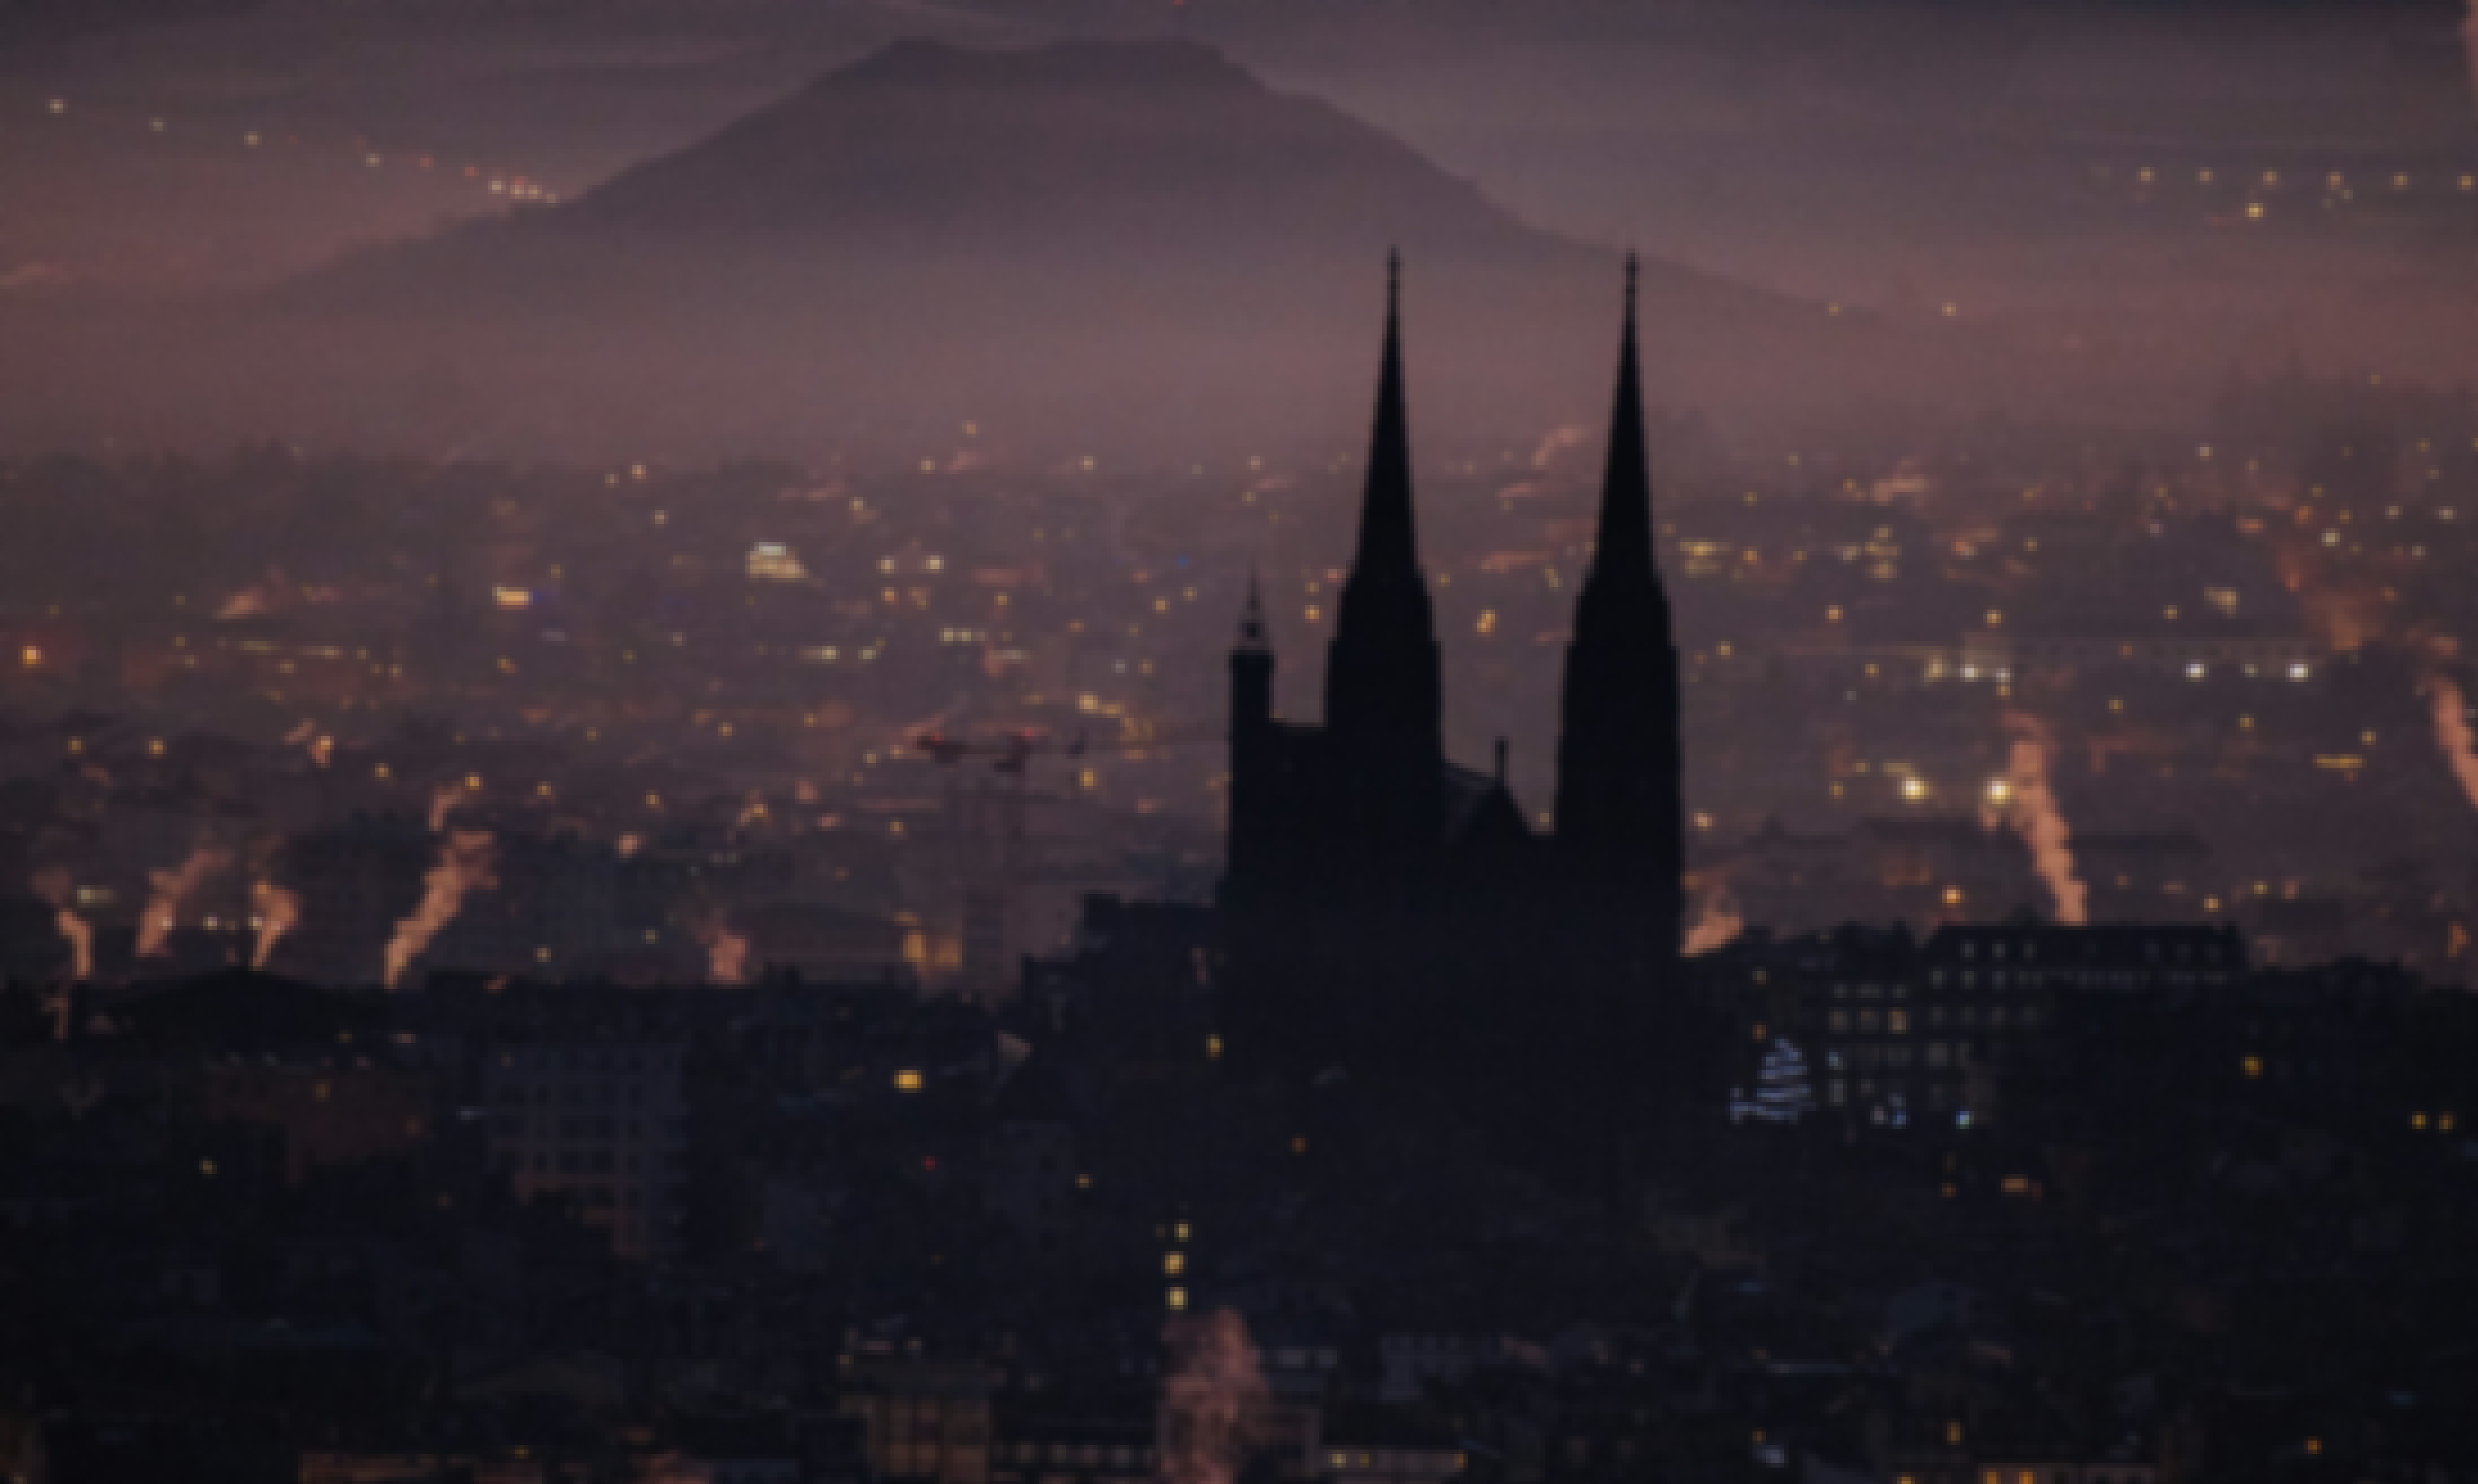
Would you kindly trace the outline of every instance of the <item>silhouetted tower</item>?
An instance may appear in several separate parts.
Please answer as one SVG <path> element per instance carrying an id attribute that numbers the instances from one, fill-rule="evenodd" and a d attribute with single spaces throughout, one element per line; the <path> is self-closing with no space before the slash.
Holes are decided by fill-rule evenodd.
<path id="1" fill-rule="evenodd" d="M 1619 889 L 1631 912 L 1639 902 L 1651 948 L 1666 957 L 1677 949 L 1682 909 L 1683 837 L 1680 684 L 1669 605 L 1655 564 L 1654 527 L 1635 331 L 1636 266 L 1631 258 L 1619 376 L 1595 551 L 1580 600 L 1565 669 L 1555 817 L 1557 848 L 1577 881 Z"/>
<path id="2" fill-rule="evenodd" d="M 1226 854 L 1231 878 L 1253 883 L 1265 866 L 1275 823 L 1271 814 L 1275 801 L 1267 793 L 1272 785 L 1274 737 L 1273 695 L 1276 659 L 1267 637 L 1259 586 L 1252 573 L 1237 643 L 1229 657 L 1231 694 L 1229 742 L 1231 765 Z"/>
<path id="3" fill-rule="evenodd" d="M 1429 595 L 1417 555 L 1400 342 L 1400 255 L 1389 258 L 1388 309 L 1376 421 L 1353 566 L 1340 597 L 1326 678 L 1326 726 L 1340 767 L 1336 823 L 1348 820 L 1351 834 L 1379 847 L 1414 847 L 1433 842 L 1439 815 L 1438 782 L 1442 764 L 1440 664 Z"/>

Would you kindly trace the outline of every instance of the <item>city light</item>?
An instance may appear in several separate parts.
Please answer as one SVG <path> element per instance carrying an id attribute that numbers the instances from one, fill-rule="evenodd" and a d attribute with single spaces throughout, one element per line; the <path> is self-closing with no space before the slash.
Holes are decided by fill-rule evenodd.
<path id="1" fill-rule="evenodd" d="M 2458 506 L 2478 477 L 2464 268 L 2475 175 L 2459 16 L 2387 15 L 2377 37 L 2234 6 L 2041 15 L 2031 88 L 1965 88 L 2021 38 L 1921 12 L 1689 29 L 1585 24 L 1556 6 L 1423 12 L 1417 47 L 1269 10 L 1242 47 L 1063 13 L 1020 44 L 923 36 L 849 59 L 721 11 L 669 40 L 586 7 L 424 30 L 382 6 L 321 15 L 192 5 L 44 35 L 0 100 L 10 439 L 0 461 L 13 688 L 0 696 L 0 1020 L 18 1085 L 8 1161 L 30 1390 L 0 1401 L 0 1476 L 181 1458 L 203 1475 L 718 1478 L 1352 1484 L 1712 1474 L 1715 1438 L 1757 1472 L 2010 1484 L 2415 1472 L 2455 1429 L 2451 1244 L 2478 1221 L 2464 1157 L 2478 933 L 2478 661 Z M 1539 162 L 1577 139 L 1643 178 L 1614 194 Z M 569 208 L 521 155 L 531 138 L 598 181 Z M 1901 149 L 1894 118 L 1972 122 L 1969 148 Z M 1677 169 L 1679 120 L 1720 118 L 1727 149 Z"/>

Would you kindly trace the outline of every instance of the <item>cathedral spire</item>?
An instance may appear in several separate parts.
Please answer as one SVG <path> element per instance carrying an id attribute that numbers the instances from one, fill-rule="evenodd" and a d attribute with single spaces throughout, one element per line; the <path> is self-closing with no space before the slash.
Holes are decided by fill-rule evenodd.
<path id="1" fill-rule="evenodd" d="M 1378 393 L 1353 569 L 1354 580 L 1361 573 L 1392 579 L 1418 573 L 1400 331 L 1400 252 L 1389 253 L 1386 316 Z"/>
<path id="2" fill-rule="evenodd" d="M 1653 554 L 1652 505 L 1637 342 L 1638 261 L 1631 254 L 1628 261 L 1625 309 L 1618 381 L 1608 446 L 1595 553 L 1587 589 L 1607 584 L 1627 591 L 1656 586 Z"/>
<path id="3" fill-rule="evenodd" d="M 1642 905 L 1659 952 L 1675 953 L 1683 853 L 1679 678 L 1669 608 L 1654 558 L 1654 528 L 1636 329 L 1639 267 L 1631 256 L 1618 376 L 1595 552 L 1580 597 L 1564 677 L 1555 822 L 1561 851 L 1589 878 L 1638 883 L 1650 893 Z"/>
<path id="4" fill-rule="evenodd" d="M 1401 338 L 1399 254 L 1389 255 L 1386 320 L 1376 415 L 1354 563 L 1338 597 L 1327 672 L 1325 720 L 1353 777 L 1349 811 L 1364 817 L 1362 834 L 1397 840 L 1425 839 L 1433 828 L 1442 745 L 1440 664 L 1429 593 L 1417 555 Z"/>

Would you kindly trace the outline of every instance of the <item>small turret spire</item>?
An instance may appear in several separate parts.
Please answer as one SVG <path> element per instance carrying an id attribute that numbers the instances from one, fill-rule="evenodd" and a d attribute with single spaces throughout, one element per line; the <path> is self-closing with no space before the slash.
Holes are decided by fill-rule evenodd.
<path id="1" fill-rule="evenodd" d="M 1257 568 L 1252 563 L 1240 624 L 1240 640 L 1243 647 L 1261 648 L 1266 645 L 1266 626 Z"/>

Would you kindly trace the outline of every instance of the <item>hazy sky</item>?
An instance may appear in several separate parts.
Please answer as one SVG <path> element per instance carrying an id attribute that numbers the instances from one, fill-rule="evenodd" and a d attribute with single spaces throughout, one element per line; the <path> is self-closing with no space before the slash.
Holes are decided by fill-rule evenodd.
<path id="1" fill-rule="evenodd" d="M 2091 158 L 2150 139 L 2241 157 L 2249 144 L 2327 146 L 2413 156 L 2466 146 L 2467 118 L 2399 86 L 2398 26 L 2364 5 L 2167 6 L 1883 4 L 1455 4 L 1443 0 L 856 3 L 840 0 L 611 0 L 595 5 L 459 4 L 437 0 L 278 0 L 229 19 L 115 29 L 19 44 L 0 56 L 0 182 L 13 207 L 0 232 L 0 276 L 38 261 L 69 274 L 231 278 L 290 269 L 345 240 L 395 236 L 497 202 L 404 167 L 416 157 L 522 173 L 571 192 L 634 160 L 677 146 L 896 36 L 921 34 L 1004 45 L 1070 32 L 1182 31 L 1216 40 L 1278 84 L 1322 94 L 1389 128 L 1549 227 L 1761 266 L 1775 255 L 1746 240 L 1798 230 L 1773 217 L 1790 194 L 1831 219 L 1836 207 L 1941 184 L 1998 127 L 2027 150 Z M 1707 225 L 1685 220 L 1677 197 L 1691 190 Z"/>
<path id="2" fill-rule="evenodd" d="M 2132 5 L 1828 0 L 637 0 L 547 4 L 441 0 L 276 0 L 230 15 L 56 33 L 15 33 L 0 62 L 0 317 L 86 293 L 195 296 L 274 284 L 352 247 L 411 238 L 525 200 L 571 197 L 629 164 L 677 149 L 899 37 L 1014 46 L 1073 35 L 1187 35 L 1217 44 L 1276 86 L 1322 97 L 1395 135 L 1541 227 L 1603 245 L 1632 247 L 1801 299 L 1931 319 L 1951 308 L 1983 324 L 2010 319 L 2052 346 L 2162 336 L 2204 365 L 2294 351 L 2334 366 L 2455 380 L 2478 339 L 2478 195 L 2455 189 L 2478 159 L 2454 9 L 2312 3 Z"/>

